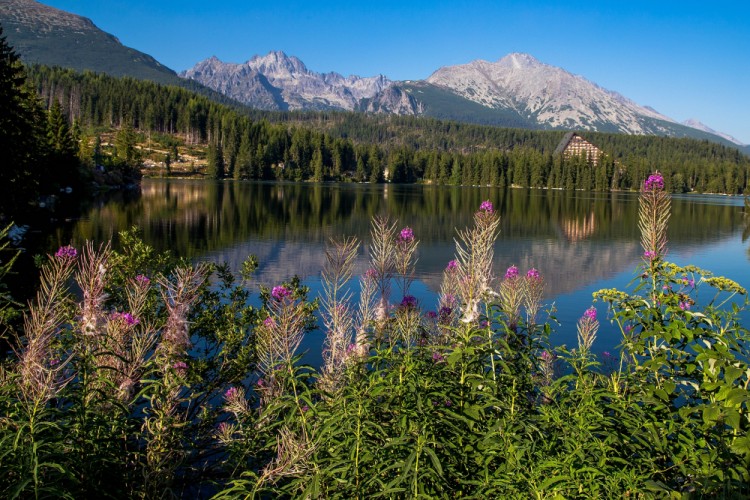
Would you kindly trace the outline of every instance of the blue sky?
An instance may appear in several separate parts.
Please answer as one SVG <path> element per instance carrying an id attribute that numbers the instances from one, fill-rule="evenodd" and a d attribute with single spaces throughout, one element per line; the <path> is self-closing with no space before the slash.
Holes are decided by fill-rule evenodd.
<path id="1" fill-rule="evenodd" d="M 41 0 L 46 4 L 91 18 L 98 27 L 117 36 L 123 44 L 147 53 L 177 72 L 213 55 L 227 62 L 243 62 L 255 55 L 278 49 L 300 58 L 313 71 L 370 76 L 381 73 L 394 80 L 423 79 L 442 66 L 466 63 L 478 59 L 494 61 L 511 52 L 526 52 L 544 62 L 570 71 L 680 121 L 693 117 L 718 131 L 728 133 L 745 143 L 750 143 L 750 0 L 700 2 L 650 1 L 443 1 L 287 1 L 225 0 L 219 2 L 191 0 Z"/>

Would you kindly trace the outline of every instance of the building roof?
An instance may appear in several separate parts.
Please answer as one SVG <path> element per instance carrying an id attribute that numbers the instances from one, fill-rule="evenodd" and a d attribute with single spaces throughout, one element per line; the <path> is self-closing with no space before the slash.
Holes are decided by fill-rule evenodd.
<path id="1" fill-rule="evenodd" d="M 565 149 L 576 134 L 575 132 L 569 132 L 565 134 L 565 135 L 558 145 L 554 151 L 554 154 L 562 154 Z"/>

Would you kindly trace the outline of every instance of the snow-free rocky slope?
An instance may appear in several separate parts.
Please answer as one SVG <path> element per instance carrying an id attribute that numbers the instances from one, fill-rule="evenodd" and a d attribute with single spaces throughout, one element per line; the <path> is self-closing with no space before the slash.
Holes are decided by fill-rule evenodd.
<path id="1" fill-rule="evenodd" d="M 337 73 L 318 73 L 310 70 L 297 58 L 281 52 L 271 52 L 264 56 L 255 56 L 242 64 L 226 63 L 214 57 L 200 62 L 179 76 L 199 82 L 240 102 L 263 110 L 308 110 L 334 109 L 405 115 L 423 115 L 442 119 L 521 128 L 582 130 L 697 138 L 738 145 L 738 141 L 705 127 L 691 123 L 681 124 L 649 107 L 640 105 L 616 92 L 608 90 L 563 69 L 543 63 L 528 54 L 512 53 L 495 62 L 480 60 L 461 65 L 441 67 L 425 80 L 394 82 L 382 75 L 365 78 L 354 76 L 344 77 Z"/>
<path id="2" fill-rule="evenodd" d="M 275 51 L 263 56 L 256 56 L 243 64 L 225 63 L 214 57 L 202 61 L 189 70 L 182 72 L 180 76 L 197 81 L 236 100 L 260 109 L 271 110 L 330 109 L 355 110 L 363 98 L 372 97 L 389 86 L 391 82 L 382 75 L 364 78 L 353 75 L 346 77 L 334 72 L 326 73 L 311 72 L 298 58 L 288 56 L 282 52 Z"/>

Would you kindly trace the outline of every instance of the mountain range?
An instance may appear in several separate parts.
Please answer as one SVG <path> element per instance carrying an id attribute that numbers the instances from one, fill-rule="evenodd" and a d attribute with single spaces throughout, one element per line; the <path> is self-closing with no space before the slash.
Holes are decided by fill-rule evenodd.
<path id="1" fill-rule="evenodd" d="M 206 91 L 211 89 L 235 101 L 263 110 L 339 110 L 421 116 L 499 126 L 538 129 L 583 130 L 705 139 L 734 146 L 750 154 L 750 147 L 695 120 L 681 123 L 561 68 L 542 63 L 529 54 L 511 53 L 494 62 L 479 60 L 460 65 L 441 67 L 422 81 L 393 81 L 382 75 L 368 77 L 346 76 L 334 72 L 320 73 L 309 70 L 301 60 L 280 51 L 273 51 L 264 56 L 255 56 L 241 64 L 221 62 L 216 56 L 203 61 L 179 75 L 146 54 L 122 45 L 116 37 L 101 30 L 89 19 L 44 5 L 34 0 L 3 0 L 0 4 L 0 23 L 8 40 L 25 62 L 107 73 L 116 76 L 127 76 Z"/>

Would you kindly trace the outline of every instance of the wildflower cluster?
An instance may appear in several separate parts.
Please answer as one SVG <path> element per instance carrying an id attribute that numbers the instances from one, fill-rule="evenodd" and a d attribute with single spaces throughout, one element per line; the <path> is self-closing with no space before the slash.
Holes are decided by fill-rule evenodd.
<path id="1" fill-rule="evenodd" d="M 72 259 L 77 257 L 78 253 L 76 249 L 69 245 L 61 247 L 56 251 L 55 256 L 56 258 L 65 259 Z"/>
<path id="2" fill-rule="evenodd" d="M 644 183 L 643 187 L 644 191 L 659 191 L 663 190 L 665 186 L 663 176 L 657 172 L 649 176 Z"/>

